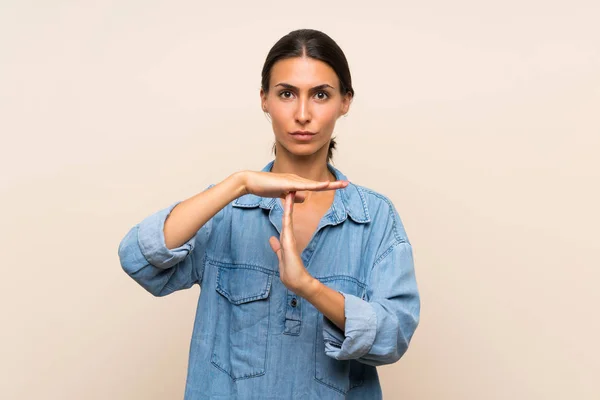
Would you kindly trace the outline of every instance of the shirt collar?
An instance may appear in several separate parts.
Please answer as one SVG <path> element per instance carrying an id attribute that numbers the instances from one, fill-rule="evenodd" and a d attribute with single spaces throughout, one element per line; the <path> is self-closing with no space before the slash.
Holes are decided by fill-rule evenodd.
<path id="1" fill-rule="evenodd" d="M 337 223 L 344 221 L 348 215 L 357 223 L 367 223 L 371 221 L 365 197 L 360 187 L 350 182 L 346 188 L 336 190 L 331 212 Z M 277 204 L 276 198 L 263 197 L 252 194 L 248 194 L 240 197 L 235 200 L 232 205 L 241 208 L 250 208 L 259 207 L 270 210 Z M 331 164 L 327 163 L 328 168 L 335 176 L 337 180 L 348 180 L 345 175 Z M 270 172 L 274 163 L 272 159 L 262 170 L 262 172 Z"/>

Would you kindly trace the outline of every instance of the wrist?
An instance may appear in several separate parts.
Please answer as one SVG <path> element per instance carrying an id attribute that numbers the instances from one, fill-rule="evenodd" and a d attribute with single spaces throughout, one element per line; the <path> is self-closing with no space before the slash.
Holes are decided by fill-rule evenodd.
<path id="1" fill-rule="evenodd" d="M 300 295 L 307 300 L 311 302 L 318 297 L 323 289 L 323 284 L 317 279 L 309 275 L 309 278 L 303 286 L 302 292 Z"/>
<path id="2" fill-rule="evenodd" d="M 230 178 L 235 184 L 235 188 L 236 198 L 248 194 L 247 188 L 246 185 L 246 171 L 238 171 L 231 175 Z"/>

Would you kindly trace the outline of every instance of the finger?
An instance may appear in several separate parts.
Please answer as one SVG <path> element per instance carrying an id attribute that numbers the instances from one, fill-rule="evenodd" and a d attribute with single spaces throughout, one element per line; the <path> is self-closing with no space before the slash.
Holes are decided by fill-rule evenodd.
<path id="1" fill-rule="evenodd" d="M 293 222 L 292 218 L 293 214 L 293 208 L 294 202 L 295 192 L 291 191 L 286 197 L 285 201 L 284 220 L 283 222 L 284 226 L 283 231 L 289 232 L 293 227 Z"/>
<path id="2" fill-rule="evenodd" d="M 286 196 L 284 204 L 284 212 L 282 218 L 282 224 L 281 235 L 280 239 L 282 247 L 287 248 L 290 242 L 294 238 L 293 231 L 293 222 L 292 218 L 293 204 L 293 198 L 294 192 L 292 192 Z"/>
<path id="3" fill-rule="evenodd" d="M 341 189 L 349 185 L 349 180 L 325 181 L 320 182 L 302 178 L 295 180 L 290 180 L 287 182 L 288 186 L 279 197 L 284 199 L 287 194 L 293 191 L 301 193 L 296 193 L 296 197 L 302 199 L 302 201 L 294 200 L 296 202 L 302 202 L 306 199 L 306 195 L 301 192 L 310 191 L 320 191 Z"/>
<path id="4" fill-rule="evenodd" d="M 327 186 L 320 188 L 314 189 L 314 191 L 318 191 L 335 190 L 344 188 L 348 186 L 349 185 L 349 181 L 336 181 L 332 182 L 329 182 Z"/>
<path id="5" fill-rule="evenodd" d="M 296 191 L 305 190 L 319 191 L 326 190 L 333 190 L 345 187 L 349 184 L 349 180 L 339 180 L 335 181 L 325 181 L 321 182 L 309 181 L 299 182 L 293 190 L 298 190 Z"/>
<path id="6" fill-rule="evenodd" d="M 297 203 L 303 203 L 306 199 L 307 195 L 305 191 L 303 192 L 296 192 L 294 198 L 294 202 Z"/>
<path id="7" fill-rule="evenodd" d="M 291 185 L 289 190 L 294 191 L 312 190 L 316 190 L 324 188 L 328 186 L 330 182 L 326 181 L 321 182 L 304 179 L 300 181 L 291 181 L 290 184 Z"/>
<path id="8" fill-rule="evenodd" d="M 293 252 L 289 254 L 296 252 L 296 241 L 295 236 L 293 230 L 293 208 L 295 192 L 292 192 L 286 196 L 284 208 L 284 214 L 282 218 L 282 228 L 280 242 L 282 252 L 286 253 Z"/>
<path id="9" fill-rule="evenodd" d="M 277 256 L 279 261 L 281 262 L 281 245 L 279 241 L 276 237 L 272 236 L 269 239 L 270 246 Z"/>

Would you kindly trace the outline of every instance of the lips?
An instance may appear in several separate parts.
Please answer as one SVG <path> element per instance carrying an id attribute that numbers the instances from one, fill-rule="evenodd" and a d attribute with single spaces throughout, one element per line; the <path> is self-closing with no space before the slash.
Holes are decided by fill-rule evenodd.
<path id="1" fill-rule="evenodd" d="M 312 139 L 316 134 L 316 133 L 308 131 L 296 131 L 289 134 L 296 140 L 301 141 L 311 141 Z"/>
<path id="2" fill-rule="evenodd" d="M 292 135 L 303 135 L 301 136 L 310 135 L 315 135 L 316 133 L 309 131 L 294 131 L 296 132 L 291 132 Z"/>

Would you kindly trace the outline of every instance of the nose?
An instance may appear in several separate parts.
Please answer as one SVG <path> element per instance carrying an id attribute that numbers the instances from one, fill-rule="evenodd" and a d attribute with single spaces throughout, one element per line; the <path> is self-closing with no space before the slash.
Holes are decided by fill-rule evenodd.
<path id="1" fill-rule="evenodd" d="M 296 109 L 295 118 L 299 124 L 306 125 L 309 121 L 310 123 L 311 115 L 310 110 L 309 99 L 303 98 L 305 99 L 300 99 L 300 100 Z"/>

